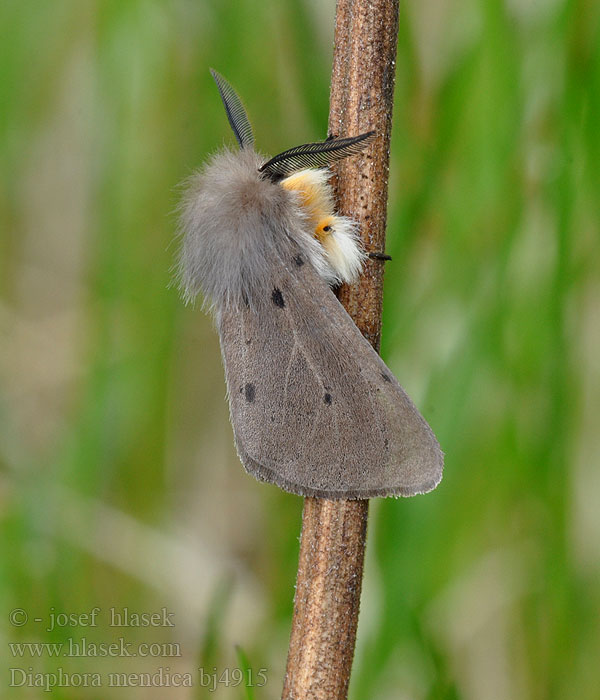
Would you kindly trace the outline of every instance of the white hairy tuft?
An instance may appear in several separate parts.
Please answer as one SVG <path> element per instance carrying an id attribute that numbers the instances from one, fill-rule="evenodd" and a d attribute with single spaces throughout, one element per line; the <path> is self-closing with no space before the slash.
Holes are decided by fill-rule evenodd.
<path id="1" fill-rule="evenodd" d="M 323 242 L 323 246 L 327 254 L 327 260 L 334 273 L 340 282 L 350 283 L 355 282 L 362 270 L 363 264 L 367 256 L 362 247 L 358 233 L 358 223 L 346 217 L 334 216 L 331 233 Z"/>

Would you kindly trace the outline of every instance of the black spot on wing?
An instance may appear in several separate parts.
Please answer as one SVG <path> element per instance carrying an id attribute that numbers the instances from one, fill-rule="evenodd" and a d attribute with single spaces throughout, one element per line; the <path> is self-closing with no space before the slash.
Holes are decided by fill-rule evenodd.
<path id="1" fill-rule="evenodd" d="M 285 308 L 285 302 L 282 294 L 280 289 L 275 288 L 272 293 L 272 300 L 275 305 L 280 308 Z"/>
<path id="2" fill-rule="evenodd" d="M 244 389 L 246 401 L 250 403 L 254 402 L 255 396 L 255 386 L 251 383 L 247 383 Z"/>
<path id="3" fill-rule="evenodd" d="M 295 264 L 299 267 L 303 266 L 305 261 L 304 260 L 302 256 L 302 255 L 299 254 L 295 256 L 294 259 Z"/>
<path id="4" fill-rule="evenodd" d="M 331 405 L 332 401 L 332 397 L 330 393 L 325 393 L 324 398 L 324 403 L 328 405 Z"/>

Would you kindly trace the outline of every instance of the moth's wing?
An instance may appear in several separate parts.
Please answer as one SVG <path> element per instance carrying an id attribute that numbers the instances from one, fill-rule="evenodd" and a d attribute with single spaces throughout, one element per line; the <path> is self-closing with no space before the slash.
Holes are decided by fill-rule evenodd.
<path id="1" fill-rule="evenodd" d="M 273 290 L 259 312 L 246 308 L 240 312 L 222 311 L 218 324 L 229 395 L 231 417 L 238 453 L 246 469 L 255 476 L 296 494 L 333 498 L 357 498 L 424 493 L 436 487 L 442 476 L 443 455 L 431 430 L 394 376 L 363 336 L 329 288 L 308 262 L 298 255 L 273 269 Z"/>

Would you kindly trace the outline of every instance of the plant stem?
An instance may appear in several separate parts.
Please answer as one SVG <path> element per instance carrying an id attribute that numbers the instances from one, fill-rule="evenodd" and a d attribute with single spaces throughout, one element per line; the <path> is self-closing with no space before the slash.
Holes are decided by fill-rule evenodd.
<path id="1" fill-rule="evenodd" d="M 287 700 L 305 698 L 320 700 L 336 700 L 346 698 L 353 658 L 361 588 L 368 509 L 368 501 L 331 500 L 307 497 L 304 504 L 302 532 L 292 629 L 284 688 L 282 698 Z"/>
<path id="2" fill-rule="evenodd" d="M 294 613 L 282 700 L 343 700 L 347 697 L 357 629 L 367 527 L 368 501 L 305 498 Z M 388 173 L 398 22 L 398 0 L 338 0 L 336 11 L 335 44 L 331 88 L 329 134 L 347 136 L 375 130 L 377 137 L 365 153 L 339 162 L 334 178 L 339 212 L 359 222 L 364 246 L 368 252 L 383 252 L 385 248 Z M 370 258 L 358 283 L 340 288 L 339 298 L 363 334 L 378 351 L 380 342 L 384 261 Z"/>

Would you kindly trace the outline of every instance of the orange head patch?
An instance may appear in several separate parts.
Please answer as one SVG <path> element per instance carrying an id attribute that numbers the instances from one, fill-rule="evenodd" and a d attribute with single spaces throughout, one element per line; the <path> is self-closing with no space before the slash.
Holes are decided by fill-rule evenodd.
<path id="1" fill-rule="evenodd" d="M 327 216 L 319 220 L 315 228 L 314 236 L 319 242 L 323 243 L 326 238 L 332 233 L 334 227 L 336 216 Z"/>

